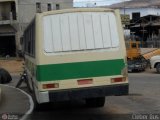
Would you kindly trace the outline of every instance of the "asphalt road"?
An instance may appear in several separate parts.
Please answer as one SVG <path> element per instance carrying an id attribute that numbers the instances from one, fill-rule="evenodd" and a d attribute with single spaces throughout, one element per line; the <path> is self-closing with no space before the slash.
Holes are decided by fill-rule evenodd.
<path id="1" fill-rule="evenodd" d="M 114 96 L 106 97 L 106 103 L 104 107 L 102 108 L 87 108 L 84 103 L 84 101 L 75 101 L 67 102 L 52 104 L 47 104 L 42 106 L 40 110 L 36 110 L 26 119 L 29 120 L 49 120 L 53 119 L 58 120 L 67 119 L 72 120 L 108 120 L 106 119 L 113 120 L 124 120 L 128 119 L 134 120 L 132 119 L 155 120 L 160 120 L 160 74 L 156 74 L 155 72 L 149 71 L 150 72 L 146 71 L 147 72 L 137 73 L 129 73 L 129 81 L 130 85 L 129 94 L 128 96 Z"/>

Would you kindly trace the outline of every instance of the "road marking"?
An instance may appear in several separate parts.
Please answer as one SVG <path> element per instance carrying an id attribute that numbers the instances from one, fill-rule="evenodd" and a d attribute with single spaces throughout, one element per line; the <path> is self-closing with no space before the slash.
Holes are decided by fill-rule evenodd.
<path id="1" fill-rule="evenodd" d="M 29 94 L 22 90 L 18 88 L 16 88 L 12 86 L 1 84 L 2 85 L 8 87 L 13 88 L 18 90 L 24 94 L 29 98 L 30 108 L 22 117 L 20 120 L 26 120 L 27 116 L 32 113 L 32 112 L 34 108 L 34 104 L 32 98 Z"/>

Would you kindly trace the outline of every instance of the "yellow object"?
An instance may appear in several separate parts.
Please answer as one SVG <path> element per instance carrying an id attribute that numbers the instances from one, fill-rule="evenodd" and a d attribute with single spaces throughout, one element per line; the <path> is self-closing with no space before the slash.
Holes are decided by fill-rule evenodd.
<path id="1" fill-rule="evenodd" d="M 159 55 L 160 55 L 160 49 L 155 49 L 157 50 L 154 50 L 150 52 L 146 53 L 142 55 L 146 60 L 149 59 L 154 56 Z"/>
<path id="2" fill-rule="evenodd" d="M 129 41 L 127 42 L 126 42 L 127 56 L 128 59 L 132 59 L 131 60 L 140 56 L 140 46 L 139 48 L 140 44 L 140 41 Z"/>

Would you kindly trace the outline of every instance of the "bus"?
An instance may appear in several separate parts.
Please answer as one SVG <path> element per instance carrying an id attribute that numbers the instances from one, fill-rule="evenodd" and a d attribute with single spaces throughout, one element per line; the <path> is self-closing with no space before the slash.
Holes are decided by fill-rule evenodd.
<path id="1" fill-rule="evenodd" d="M 28 26 L 24 32 L 24 40 L 25 62 L 25 69 L 27 73 L 29 81 L 30 86 L 32 90 L 35 95 L 35 98 L 38 104 L 53 102 L 73 100 L 84 100 L 88 106 L 100 107 L 104 106 L 105 102 L 105 96 L 113 96 L 128 95 L 128 78 L 126 52 L 125 44 L 122 27 L 121 23 L 119 10 L 108 9 L 102 8 L 78 8 L 76 9 L 69 9 L 50 11 L 42 13 L 37 13 L 35 17 L 32 21 Z"/>

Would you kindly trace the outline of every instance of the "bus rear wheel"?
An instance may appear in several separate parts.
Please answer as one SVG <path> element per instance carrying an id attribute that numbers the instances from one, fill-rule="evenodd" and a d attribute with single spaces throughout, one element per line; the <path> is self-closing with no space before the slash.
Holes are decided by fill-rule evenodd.
<path id="1" fill-rule="evenodd" d="M 89 107 L 103 107 L 105 103 L 105 97 L 99 97 L 95 98 L 92 98 L 86 99 L 86 105 Z"/>
<path id="2" fill-rule="evenodd" d="M 33 81 L 32 82 L 32 97 L 34 104 L 34 110 L 38 110 L 41 109 L 41 104 L 39 104 L 37 100 L 36 95 L 35 89 Z"/>
<path id="3" fill-rule="evenodd" d="M 160 73 L 160 64 L 159 62 L 156 66 L 157 73 Z"/>

